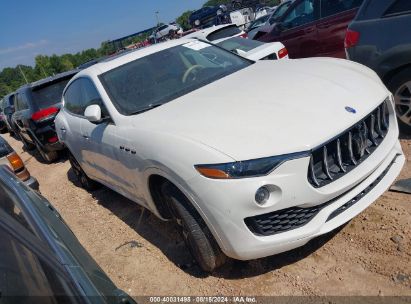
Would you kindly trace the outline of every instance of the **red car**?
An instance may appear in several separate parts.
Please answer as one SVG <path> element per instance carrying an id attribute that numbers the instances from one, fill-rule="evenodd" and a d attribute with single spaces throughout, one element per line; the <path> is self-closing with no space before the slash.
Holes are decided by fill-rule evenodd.
<path id="1" fill-rule="evenodd" d="M 344 39 L 348 25 L 354 18 L 360 5 L 362 4 L 363 0 L 296 0 L 280 18 L 270 32 L 266 33 L 263 32 L 257 33 L 254 39 L 266 42 L 280 41 L 285 45 L 288 50 L 290 58 L 299 58 L 319 56 L 323 56 L 345 58 Z"/>

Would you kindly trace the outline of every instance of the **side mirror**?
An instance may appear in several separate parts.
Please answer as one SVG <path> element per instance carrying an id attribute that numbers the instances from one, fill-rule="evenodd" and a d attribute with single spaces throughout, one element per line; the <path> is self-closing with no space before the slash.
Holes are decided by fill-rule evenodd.
<path id="1" fill-rule="evenodd" d="M 85 110 L 84 115 L 88 121 L 89 121 L 92 123 L 97 123 L 101 122 L 101 109 L 99 105 L 89 105 Z"/>

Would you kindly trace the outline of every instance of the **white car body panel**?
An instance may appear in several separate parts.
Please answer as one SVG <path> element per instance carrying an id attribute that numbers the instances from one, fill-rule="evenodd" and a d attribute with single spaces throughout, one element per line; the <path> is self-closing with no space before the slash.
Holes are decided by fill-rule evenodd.
<path id="1" fill-rule="evenodd" d="M 256 61 L 260 60 L 272 54 L 276 54 L 278 60 L 278 55 L 280 50 L 284 49 L 285 47 L 282 43 L 278 42 L 273 42 L 271 43 L 265 43 L 265 44 L 258 47 L 247 52 L 245 52 L 241 50 L 237 50 L 239 54 L 240 55 L 246 58 L 251 60 Z M 287 55 L 281 58 L 280 59 L 280 60 L 285 59 L 289 59 L 288 53 Z"/>
<path id="2" fill-rule="evenodd" d="M 391 99 L 389 106 L 390 128 L 382 144 L 362 163 L 341 178 L 321 188 L 315 188 L 307 181 L 308 156 L 286 162 L 267 175 L 258 177 L 223 180 L 208 179 L 195 170 L 194 165 L 224 163 L 309 150 L 324 143 L 358 122 L 384 101 L 390 94 L 373 71 L 361 65 L 344 60 L 323 58 L 279 61 L 261 61 L 154 109 L 135 116 L 122 116 L 111 102 L 98 77 L 101 73 L 150 54 L 188 41 L 179 39 L 126 54 L 107 62 L 100 63 L 78 73 L 69 84 L 81 76 L 92 79 L 114 123 L 91 126 L 84 119 L 70 115 L 63 107 L 56 119 L 56 129 L 60 140 L 69 148 L 86 171 L 102 183 L 161 216 L 152 198 L 148 185 L 148 178 L 154 174 L 167 178 L 183 192 L 205 221 L 224 253 L 233 258 L 245 260 L 271 255 L 295 248 L 345 223 L 362 211 L 383 193 L 399 174 L 405 160 L 398 139 L 398 129 Z M 335 202 L 326 207 L 307 224 L 302 227 L 270 236 L 258 236 L 250 231 L 243 220 L 248 217 L 296 206 L 314 206 L 337 198 Z M 374 188 L 349 209 L 327 222 L 328 216 L 376 180 L 385 171 L 384 175 Z M 262 206 L 257 204 L 254 198 L 256 190 L 263 185 L 271 185 L 275 189 L 268 202 Z M 90 146 L 82 146 L 80 137 L 87 136 L 95 142 Z M 357 114 L 345 112 L 344 106 L 355 107 Z M 133 150 L 136 154 L 126 153 L 125 149 Z M 294 79 L 291 89 L 289 79 Z M 248 86 L 240 86 L 245 80 Z M 92 130 L 101 128 L 99 132 Z"/>
<path id="3" fill-rule="evenodd" d="M 226 24 L 214 26 L 204 29 L 199 30 L 195 32 L 185 36 L 184 39 L 188 39 L 195 38 L 208 41 L 207 36 L 214 32 L 226 27 L 230 27 L 234 24 L 230 23 L 232 24 Z M 242 35 L 246 33 L 245 32 L 241 30 L 241 32 L 237 34 L 226 38 L 237 37 Z M 222 40 L 221 39 L 213 41 L 213 43 L 215 43 Z"/>
<path id="4" fill-rule="evenodd" d="M 238 50 L 238 54 L 248 59 L 255 61 L 262 59 L 271 54 L 275 53 L 279 59 L 278 52 L 285 47 L 281 42 L 273 42 L 271 43 L 267 43 L 261 46 L 251 50 L 247 52 L 240 50 Z M 212 33 L 220 29 L 232 25 L 231 24 L 227 25 L 223 25 L 215 26 L 195 32 L 184 37 L 186 38 L 195 38 L 207 41 L 207 36 Z M 220 42 L 234 37 L 238 37 L 246 33 L 242 30 L 241 33 L 233 36 L 220 39 L 213 41 L 209 42 L 216 44 Z M 290 57 L 287 55 L 280 59 L 287 59 Z"/>

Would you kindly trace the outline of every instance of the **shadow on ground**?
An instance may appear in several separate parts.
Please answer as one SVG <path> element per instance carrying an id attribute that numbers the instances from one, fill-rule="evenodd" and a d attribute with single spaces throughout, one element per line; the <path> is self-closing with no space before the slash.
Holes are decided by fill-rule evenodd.
<path id="1" fill-rule="evenodd" d="M 185 272 L 195 277 L 200 278 L 208 276 L 194 262 L 184 243 L 177 232 L 176 228 L 172 222 L 164 222 L 159 219 L 149 211 L 142 208 L 135 203 L 107 188 L 103 186 L 101 188 L 91 193 L 101 206 L 109 210 L 142 237 L 155 246 L 160 249 L 167 258 Z M 276 270 L 305 258 L 313 253 L 330 240 L 341 230 L 337 230 L 313 240 L 304 246 L 288 252 L 269 257 L 251 261 L 238 261 L 229 259 L 226 265 L 210 275 L 227 279 L 235 279 L 258 276 L 262 274 Z M 70 181 L 80 188 L 80 185 L 76 178 L 71 168 L 67 174 Z M 120 246 L 126 245 L 130 243 L 134 244 L 137 242 L 131 241 Z"/>
<path id="2" fill-rule="evenodd" d="M 44 164 L 48 164 L 42 157 L 39 152 L 36 148 L 30 150 L 23 146 L 23 151 L 31 155 L 31 157 L 34 157 L 39 163 Z M 61 150 L 63 151 L 58 151 L 59 156 L 58 159 L 53 162 L 54 163 L 64 163 L 67 159 L 68 161 L 68 152 L 65 150 Z"/>

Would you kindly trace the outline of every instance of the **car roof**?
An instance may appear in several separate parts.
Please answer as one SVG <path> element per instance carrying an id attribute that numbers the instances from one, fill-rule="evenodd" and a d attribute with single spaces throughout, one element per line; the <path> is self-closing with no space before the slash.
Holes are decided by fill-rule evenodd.
<path id="1" fill-rule="evenodd" d="M 81 70 L 77 69 L 73 69 L 75 70 L 72 70 L 57 74 L 40 80 L 24 85 L 17 90 L 22 90 L 24 89 L 37 87 L 42 86 L 46 84 L 54 82 L 59 79 L 64 78 L 68 76 L 73 76 L 79 72 Z"/>
<path id="2" fill-rule="evenodd" d="M 210 34 L 216 31 L 226 27 L 237 26 L 233 23 L 229 23 L 231 24 L 225 24 L 214 26 L 204 29 L 200 30 L 185 36 L 185 38 L 204 38 L 204 39 Z"/>
<path id="3" fill-rule="evenodd" d="M 114 56 L 110 57 L 105 60 L 98 63 L 78 73 L 78 77 L 85 75 L 99 75 L 113 69 L 117 67 L 138 59 L 152 54 L 158 52 L 180 45 L 190 42 L 197 41 L 196 39 L 189 39 L 185 37 L 183 38 L 177 39 L 163 42 L 127 52 Z"/>

